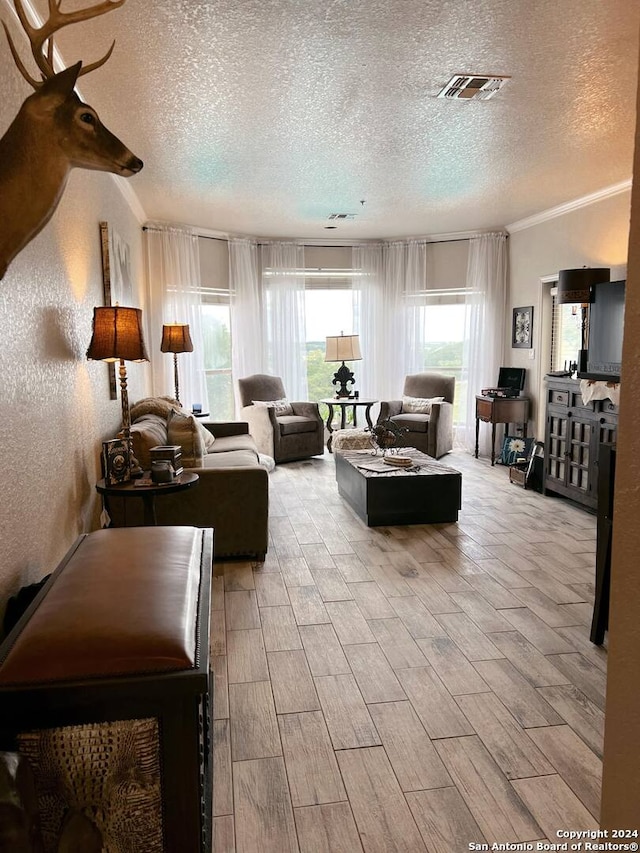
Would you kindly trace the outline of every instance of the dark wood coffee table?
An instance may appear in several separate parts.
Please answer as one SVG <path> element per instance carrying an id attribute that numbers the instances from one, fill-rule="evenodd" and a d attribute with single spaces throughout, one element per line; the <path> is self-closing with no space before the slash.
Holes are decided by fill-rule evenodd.
<path id="1" fill-rule="evenodd" d="M 397 469 L 383 463 L 381 456 L 373 456 L 370 451 L 343 451 L 335 454 L 336 476 L 339 492 L 368 526 L 456 522 L 461 504 L 461 473 L 414 449 L 403 448 L 401 455 L 411 457 L 416 465 L 410 470 Z M 379 472 L 370 469 L 378 466 Z"/>

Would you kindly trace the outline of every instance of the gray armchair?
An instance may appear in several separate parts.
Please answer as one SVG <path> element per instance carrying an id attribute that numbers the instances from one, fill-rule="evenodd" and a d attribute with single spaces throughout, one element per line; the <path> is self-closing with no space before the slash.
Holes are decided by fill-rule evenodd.
<path id="1" fill-rule="evenodd" d="M 390 419 L 399 426 L 410 430 L 403 438 L 404 445 L 413 447 L 435 458 L 439 458 L 451 450 L 453 446 L 453 406 L 455 386 L 455 378 L 436 373 L 421 373 L 406 376 L 403 393 L 403 397 L 426 399 L 437 397 L 445 397 L 443 402 L 433 403 L 429 414 L 419 413 L 403 410 L 403 400 L 381 402 L 380 412 L 377 423 Z"/>
<path id="2" fill-rule="evenodd" d="M 324 425 L 320 417 L 317 403 L 307 402 L 289 402 L 290 412 L 277 413 L 275 407 L 254 405 L 254 401 L 270 402 L 281 400 L 286 397 L 282 380 L 278 377 L 262 374 L 255 374 L 238 381 L 240 400 L 242 405 L 241 418 L 249 423 L 249 430 L 261 453 L 273 457 L 276 463 L 297 460 L 323 454 L 324 450 Z"/>

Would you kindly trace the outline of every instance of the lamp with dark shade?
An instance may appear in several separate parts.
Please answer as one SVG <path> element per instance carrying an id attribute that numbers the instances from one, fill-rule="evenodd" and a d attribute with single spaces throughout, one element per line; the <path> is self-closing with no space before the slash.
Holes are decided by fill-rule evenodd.
<path id="1" fill-rule="evenodd" d="M 341 366 L 335 374 L 331 384 L 340 386 L 336 393 L 336 398 L 350 398 L 347 383 L 355 384 L 354 373 L 347 368 L 345 361 L 362 360 L 358 335 L 346 335 L 342 334 L 338 336 L 326 336 L 325 362 L 342 362 Z"/>
<path id="2" fill-rule="evenodd" d="M 558 304 L 581 304 L 581 348 L 578 354 L 578 371 L 584 371 L 586 364 L 586 356 L 588 345 L 588 317 L 589 305 L 592 301 L 592 285 L 610 281 L 610 268 L 592 268 L 582 267 L 584 268 L 560 270 L 558 274 L 558 284 L 556 300 Z"/>
<path id="3" fill-rule="evenodd" d="M 127 380 L 125 361 L 143 362 L 149 361 L 143 337 L 141 309 L 119 306 L 94 307 L 92 338 L 87 351 L 87 358 L 91 360 L 102 360 L 108 362 L 119 362 L 119 375 L 121 391 L 122 417 L 122 432 L 130 453 L 132 477 L 142 473 L 132 452 L 130 412 L 128 399 Z"/>
<path id="4" fill-rule="evenodd" d="M 163 324 L 163 332 L 161 344 L 161 350 L 163 353 L 170 352 L 174 354 L 174 370 L 175 398 L 180 403 L 179 392 L 178 362 L 177 357 L 178 353 L 190 352 L 194 349 L 190 334 L 189 324 Z"/>

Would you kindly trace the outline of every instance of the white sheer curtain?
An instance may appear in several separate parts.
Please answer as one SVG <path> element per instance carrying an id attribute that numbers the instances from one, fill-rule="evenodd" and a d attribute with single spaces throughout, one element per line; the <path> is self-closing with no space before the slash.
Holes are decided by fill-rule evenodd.
<path id="1" fill-rule="evenodd" d="M 464 423 L 461 437 L 464 445 L 469 452 L 473 452 L 475 445 L 475 396 L 484 388 L 495 386 L 504 354 L 507 265 L 507 252 L 506 235 L 502 233 L 480 235 L 470 240 L 466 283 L 467 287 L 465 322 L 465 332 L 463 378 L 466 382 L 467 394 Z M 479 453 L 484 456 L 490 455 L 490 445 L 491 429 L 480 429 Z"/>
<path id="2" fill-rule="evenodd" d="M 241 405 L 237 395 L 237 380 L 256 373 L 263 373 L 266 368 L 264 337 L 264 304 L 258 264 L 258 247 L 255 241 L 243 239 L 231 239 L 229 243 L 229 272 L 232 357 L 232 374 L 235 380 L 236 394 L 236 410 L 240 411 Z"/>
<path id="3" fill-rule="evenodd" d="M 146 230 L 147 272 L 150 311 L 148 333 L 152 375 L 152 388 L 155 395 L 174 396 L 173 355 L 160 352 L 163 324 L 177 323 L 188 324 L 195 351 L 178 355 L 178 363 L 180 386 L 180 400 L 184 408 L 191 408 L 193 403 L 201 403 L 206 411 L 208 407 L 200 308 L 201 302 L 201 287 L 198 236 L 187 229 L 157 225 L 152 225 Z"/>
<path id="4" fill-rule="evenodd" d="M 265 322 L 266 343 L 269 372 L 282 378 L 288 399 L 295 401 L 303 401 L 308 399 L 306 355 L 304 254 L 304 246 L 290 242 L 270 242 L 262 245 L 262 278 L 266 305 Z"/>
<path id="5" fill-rule="evenodd" d="M 425 241 L 362 244 L 354 247 L 353 254 L 354 268 L 357 272 L 354 284 L 354 325 L 361 338 L 363 361 L 358 369 L 359 385 L 363 396 L 372 396 L 382 400 L 397 399 L 401 396 L 406 374 L 421 370 L 424 365 L 424 318 L 421 311 L 426 299 L 427 245 Z"/>

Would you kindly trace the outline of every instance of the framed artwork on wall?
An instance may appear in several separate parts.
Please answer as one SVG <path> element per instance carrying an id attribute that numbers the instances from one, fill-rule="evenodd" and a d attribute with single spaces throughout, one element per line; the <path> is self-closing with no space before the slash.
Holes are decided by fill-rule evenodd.
<path id="1" fill-rule="evenodd" d="M 130 307 L 136 307 L 133 300 L 134 291 L 132 277 L 130 251 L 130 247 L 120 236 L 115 229 L 106 222 L 99 222 L 100 227 L 104 300 L 106 306 L 120 305 Z M 110 399 L 116 400 L 118 395 L 115 363 L 108 363 L 108 368 L 110 395 Z"/>
<path id="2" fill-rule="evenodd" d="M 532 348 L 533 306 L 513 308 L 512 333 L 512 348 Z"/>

